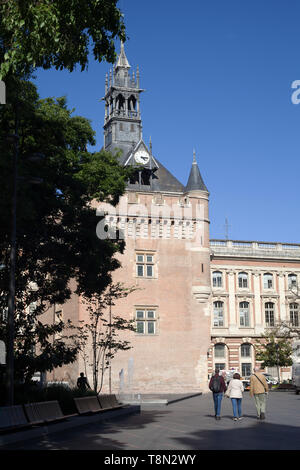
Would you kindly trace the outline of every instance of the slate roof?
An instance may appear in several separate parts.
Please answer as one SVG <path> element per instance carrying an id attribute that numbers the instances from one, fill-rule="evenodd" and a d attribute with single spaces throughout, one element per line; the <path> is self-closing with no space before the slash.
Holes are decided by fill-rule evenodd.
<path id="1" fill-rule="evenodd" d="M 190 173 L 187 185 L 186 184 L 185 190 L 186 192 L 195 191 L 200 191 L 198 190 L 204 191 L 208 191 L 205 185 L 200 172 L 199 168 L 195 159 L 194 159 Z"/>

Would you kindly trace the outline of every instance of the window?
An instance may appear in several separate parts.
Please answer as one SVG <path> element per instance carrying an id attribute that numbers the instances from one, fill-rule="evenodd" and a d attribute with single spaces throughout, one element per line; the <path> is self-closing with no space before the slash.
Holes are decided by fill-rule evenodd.
<path id="1" fill-rule="evenodd" d="M 246 343 L 241 345 L 241 357 L 251 357 L 251 345 Z"/>
<path id="2" fill-rule="evenodd" d="M 221 372 L 221 370 L 225 370 L 226 368 L 226 364 L 224 363 L 215 363 L 215 369 L 219 369 Z"/>
<path id="3" fill-rule="evenodd" d="M 243 363 L 241 364 L 241 368 L 242 376 L 245 377 L 249 377 L 251 375 L 251 371 L 252 367 L 251 363 Z"/>
<path id="4" fill-rule="evenodd" d="M 214 324 L 213 326 L 216 327 L 223 327 L 224 325 L 224 306 L 223 302 L 217 301 L 213 303 Z"/>
<path id="5" fill-rule="evenodd" d="M 140 309 L 136 310 L 136 331 L 138 334 L 151 335 L 156 334 L 156 311 L 153 309 Z"/>
<path id="6" fill-rule="evenodd" d="M 297 287 L 297 276 L 295 274 L 292 274 L 288 275 L 288 288 L 290 289 L 294 287 Z"/>
<path id="7" fill-rule="evenodd" d="M 215 353 L 215 357 L 218 358 L 224 358 L 225 356 L 225 345 L 223 344 L 216 344 L 214 349 Z"/>
<path id="8" fill-rule="evenodd" d="M 294 303 L 293 303 L 291 304 L 290 305 L 290 320 L 291 326 L 298 327 L 299 325 L 299 311 L 298 304 Z"/>
<path id="9" fill-rule="evenodd" d="M 242 272 L 238 274 L 238 284 L 239 288 L 248 288 L 248 274 L 244 272 Z"/>
<path id="10" fill-rule="evenodd" d="M 138 253 L 136 256 L 136 273 L 137 277 L 149 278 L 153 278 L 154 276 L 154 254 Z"/>
<path id="11" fill-rule="evenodd" d="M 248 327 L 250 326 L 249 313 L 249 303 L 247 302 L 240 302 L 239 306 L 240 322 L 240 326 L 243 327 Z"/>
<path id="12" fill-rule="evenodd" d="M 222 273 L 218 271 L 214 271 L 216 272 L 213 272 L 213 287 L 222 287 L 223 284 L 222 279 Z"/>
<path id="13" fill-rule="evenodd" d="M 274 326 L 274 304 L 270 302 L 269 302 L 265 304 L 265 322 L 266 326 Z"/>
<path id="14" fill-rule="evenodd" d="M 269 273 L 265 273 L 267 274 L 264 274 L 263 278 L 264 282 L 264 289 L 269 289 L 273 288 L 273 275 Z"/>

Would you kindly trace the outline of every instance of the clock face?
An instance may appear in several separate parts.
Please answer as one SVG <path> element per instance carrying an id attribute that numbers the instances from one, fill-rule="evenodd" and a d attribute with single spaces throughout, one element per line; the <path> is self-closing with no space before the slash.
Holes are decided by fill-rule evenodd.
<path id="1" fill-rule="evenodd" d="M 140 150 L 136 152 L 135 157 L 134 157 L 136 162 L 142 164 L 146 164 L 149 160 L 149 154 L 144 150 Z"/>

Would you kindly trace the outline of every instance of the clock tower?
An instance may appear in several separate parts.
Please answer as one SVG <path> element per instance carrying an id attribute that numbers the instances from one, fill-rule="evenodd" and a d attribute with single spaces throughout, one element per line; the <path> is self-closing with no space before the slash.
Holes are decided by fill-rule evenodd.
<path id="1" fill-rule="evenodd" d="M 126 56 L 123 43 L 121 43 L 121 50 L 116 63 L 109 75 L 106 75 L 105 90 L 105 95 L 103 99 L 105 103 L 104 136 L 104 150 L 111 151 L 118 149 L 122 150 L 121 163 L 125 163 L 128 155 L 142 138 L 142 126 L 140 110 L 140 93 L 145 90 L 140 89 L 139 78 L 139 69 L 137 68 L 136 73 L 130 74 L 130 65 Z"/>

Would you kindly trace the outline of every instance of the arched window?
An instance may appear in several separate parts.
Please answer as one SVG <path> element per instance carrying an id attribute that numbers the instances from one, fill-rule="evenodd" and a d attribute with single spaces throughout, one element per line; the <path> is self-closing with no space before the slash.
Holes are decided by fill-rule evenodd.
<path id="1" fill-rule="evenodd" d="M 117 110 L 124 110 L 125 108 L 125 97 L 124 99 L 123 95 L 119 94 L 116 99 L 116 106 Z"/>
<path id="2" fill-rule="evenodd" d="M 240 327 L 249 327 L 250 325 L 249 305 L 249 303 L 248 302 L 240 302 L 239 305 Z"/>
<path id="3" fill-rule="evenodd" d="M 296 303 L 291 303 L 289 307 L 290 307 L 290 320 L 291 326 L 296 327 L 300 326 L 299 325 L 299 305 Z"/>
<path id="4" fill-rule="evenodd" d="M 135 111 L 136 109 L 136 98 L 132 95 L 131 95 L 128 100 L 128 110 L 131 111 Z"/>
<path id="5" fill-rule="evenodd" d="M 222 273 L 220 271 L 217 271 L 213 272 L 213 287 L 222 287 L 223 283 L 222 277 Z"/>
<path id="6" fill-rule="evenodd" d="M 288 277 L 288 288 L 290 289 L 294 287 L 297 287 L 297 275 L 293 274 L 289 274 Z"/>
<path id="7" fill-rule="evenodd" d="M 274 303 L 271 302 L 267 302 L 265 305 L 265 325 L 271 327 L 275 325 L 274 318 Z"/>
<path id="8" fill-rule="evenodd" d="M 223 302 L 219 301 L 217 301 L 213 303 L 213 307 L 214 323 L 214 327 L 223 327 L 224 325 L 224 306 Z"/>
<path id="9" fill-rule="evenodd" d="M 244 358 L 250 358 L 251 356 L 251 344 L 247 343 L 245 343 L 241 345 L 241 357 Z"/>
<path id="10" fill-rule="evenodd" d="M 248 274 L 244 272 L 240 272 L 238 275 L 238 284 L 239 288 L 248 288 Z"/>
<path id="11" fill-rule="evenodd" d="M 264 285 L 264 289 L 269 289 L 273 288 L 273 275 L 270 273 L 265 273 L 263 277 Z"/>

